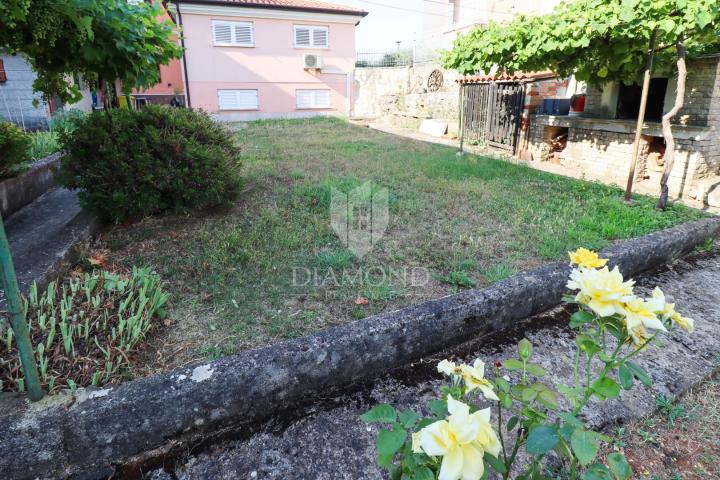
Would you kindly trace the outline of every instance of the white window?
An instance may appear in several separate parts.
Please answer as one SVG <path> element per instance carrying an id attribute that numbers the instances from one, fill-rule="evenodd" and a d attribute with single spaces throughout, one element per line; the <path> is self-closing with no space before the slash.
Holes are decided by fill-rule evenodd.
<path id="1" fill-rule="evenodd" d="M 298 109 L 327 108 L 331 108 L 331 99 L 330 90 L 296 90 L 296 105 Z"/>
<path id="2" fill-rule="evenodd" d="M 258 110 L 258 90 L 218 90 L 218 105 L 220 110 Z"/>
<path id="3" fill-rule="evenodd" d="M 316 26 L 294 25 L 294 46 L 301 48 L 329 48 L 329 31 L 328 27 L 322 26 Z"/>
<path id="4" fill-rule="evenodd" d="M 212 21 L 213 44 L 223 46 L 241 46 L 250 47 L 254 46 L 254 28 L 252 22 L 240 22 Z"/>

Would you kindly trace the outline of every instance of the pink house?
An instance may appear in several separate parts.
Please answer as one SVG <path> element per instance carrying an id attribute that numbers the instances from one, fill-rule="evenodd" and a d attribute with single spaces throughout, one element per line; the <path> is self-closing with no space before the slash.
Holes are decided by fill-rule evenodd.
<path id="1" fill-rule="evenodd" d="M 203 109 L 225 120 L 245 120 L 282 117 L 299 117 L 334 114 L 352 115 L 355 56 L 355 27 L 367 13 L 359 9 L 312 0 L 176 0 L 178 25 L 182 28 L 185 51 L 182 68 L 184 73 L 186 102 L 191 108 Z"/>

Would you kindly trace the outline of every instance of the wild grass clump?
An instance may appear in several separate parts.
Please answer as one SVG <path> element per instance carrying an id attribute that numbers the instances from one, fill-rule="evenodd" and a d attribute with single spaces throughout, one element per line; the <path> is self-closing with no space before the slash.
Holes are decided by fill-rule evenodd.
<path id="1" fill-rule="evenodd" d="M 118 382 L 128 374 L 133 364 L 133 356 L 139 343 L 165 314 L 163 308 L 169 297 L 163 290 L 159 277 L 147 268 L 134 268 L 129 275 L 99 270 L 73 277 L 61 283 L 51 282 L 43 293 L 39 292 L 37 286 L 33 285 L 26 303 L 28 324 L 43 387 L 51 392 L 66 387 L 72 389 L 80 386 L 99 385 Z M 0 323 L 0 390 L 23 391 L 25 387 L 12 329 Z"/>

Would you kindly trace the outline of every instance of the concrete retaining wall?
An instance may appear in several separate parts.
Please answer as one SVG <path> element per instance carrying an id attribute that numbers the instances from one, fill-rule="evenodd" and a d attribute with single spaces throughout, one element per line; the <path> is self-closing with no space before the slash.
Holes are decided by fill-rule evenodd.
<path id="1" fill-rule="evenodd" d="M 0 182 L 0 211 L 3 217 L 7 217 L 33 201 L 51 188 L 55 186 L 54 176 L 54 172 L 59 168 L 61 155 L 60 153 L 56 153 L 45 158 L 33 164 L 30 170 L 18 176 L 4 180 Z"/>
<path id="2" fill-rule="evenodd" d="M 263 348 L 246 351 L 231 357 L 90 392 L 79 392 L 75 397 L 51 398 L 40 404 L 29 406 L 17 395 L 0 410 L 0 437 L 3 453 L 0 457 L 0 469 L 6 477 L 16 479 L 58 477 L 76 474 L 91 478 L 112 473 L 112 466 L 142 452 L 161 447 L 171 442 L 203 437 L 232 426 L 238 427 L 259 422 L 302 401 L 346 387 L 353 382 L 375 378 L 385 372 L 446 348 L 486 334 L 505 331 L 519 320 L 546 310 L 558 304 L 565 289 L 569 268 L 565 263 L 555 263 L 511 277 L 483 290 L 470 290 L 412 307 L 371 317 L 305 337 Z M 720 233 L 720 218 L 707 218 L 702 220 L 620 243 L 602 251 L 613 265 L 619 265 L 627 277 L 670 261 Z"/>

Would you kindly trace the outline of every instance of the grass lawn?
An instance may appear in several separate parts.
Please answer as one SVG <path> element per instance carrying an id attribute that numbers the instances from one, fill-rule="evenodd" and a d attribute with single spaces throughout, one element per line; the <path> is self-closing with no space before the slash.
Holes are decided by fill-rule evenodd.
<path id="1" fill-rule="evenodd" d="M 451 293 L 462 288 L 485 286 L 516 273 L 565 256 L 566 251 L 580 246 L 600 248 L 615 240 L 641 235 L 700 217 L 700 213 L 675 205 L 664 212 L 656 212 L 653 199 L 640 197 L 631 205 L 623 204 L 619 189 L 545 173 L 497 159 L 468 155 L 458 158 L 454 149 L 381 133 L 333 118 L 295 121 L 267 121 L 236 125 L 236 136 L 243 149 L 244 190 L 233 209 L 184 215 L 168 215 L 113 229 L 105 238 L 108 260 L 119 266 L 150 265 L 160 273 L 173 294 L 170 325 L 160 337 L 151 365 L 174 366 L 202 357 L 210 358 L 296 336 Z M 383 238 L 368 255 L 358 259 L 345 249 L 331 227 L 329 217 L 330 192 L 333 187 L 346 192 L 368 180 L 388 189 L 390 220 Z M 413 282 L 392 273 L 414 268 L 427 273 L 426 281 Z M 296 285 L 307 280 L 303 269 L 320 272 L 309 285 Z"/>

